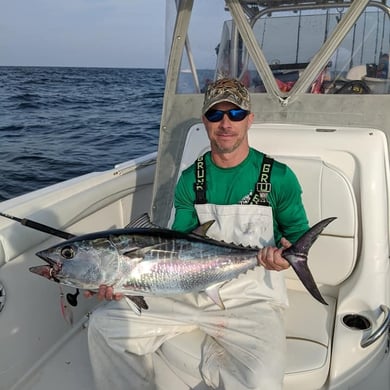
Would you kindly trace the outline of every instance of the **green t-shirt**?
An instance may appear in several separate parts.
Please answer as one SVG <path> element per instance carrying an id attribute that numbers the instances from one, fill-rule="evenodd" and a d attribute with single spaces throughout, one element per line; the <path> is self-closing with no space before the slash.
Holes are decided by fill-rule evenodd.
<path id="1" fill-rule="evenodd" d="M 299 183 L 294 173 L 289 167 L 282 163 L 274 161 L 271 173 L 271 190 L 267 199 L 273 211 L 274 237 L 277 244 L 283 236 L 291 242 L 295 242 L 309 227 L 301 196 L 302 191 Z M 207 152 L 205 156 L 206 174 L 206 196 L 208 203 L 220 205 L 239 204 L 248 204 L 259 176 L 264 154 L 250 147 L 248 157 L 240 165 L 230 168 L 221 168 L 214 164 L 211 158 L 211 153 Z M 176 188 L 174 202 L 176 210 L 175 218 L 172 229 L 184 232 L 189 232 L 195 229 L 199 223 L 194 205 L 195 201 L 194 184 L 196 180 L 195 171 L 195 163 L 183 171 Z"/>

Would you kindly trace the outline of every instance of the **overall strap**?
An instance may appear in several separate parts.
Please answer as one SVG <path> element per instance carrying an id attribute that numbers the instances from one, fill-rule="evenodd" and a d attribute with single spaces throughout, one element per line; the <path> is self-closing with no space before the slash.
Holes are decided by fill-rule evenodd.
<path id="1" fill-rule="evenodd" d="M 270 182 L 271 172 L 274 160 L 270 157 L 264 155 L 259 177 L 257 182 L 255 188 L 254 192 L 249 202 L 249 204 L 261 205 L 265 206 L 269 206 L 269 203 L 267 199 L 268 193 L 272 192 L 271 191 L 271 184 Z"/>
<path id="2" fill-rule="evenodd" d="M 195 163 L 195 179 L 196 179 L 194 184 L 195 196 L 195 204 L 205 204 L 207 203 L 206 194 L 206 171 L 205 158 L 204 160 L 205 155 L 201 155 L 203 156 L 199 156 Z"/>

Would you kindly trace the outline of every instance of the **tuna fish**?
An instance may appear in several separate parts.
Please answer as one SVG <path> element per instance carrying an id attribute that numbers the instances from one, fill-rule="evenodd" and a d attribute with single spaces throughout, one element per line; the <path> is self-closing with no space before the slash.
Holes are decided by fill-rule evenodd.
<path id="1" fill-rule="evenodd" d="M 82 289 L 95 290 L 102 284 L 113 286 L 115 292 L 123 293 L 135 302 L 138 311 L 148 307 L 142 297 L 151 295 L 166 296 L 204 291 L 215 303 L 224 308 L 218 291 L 222 285 L 259 265 L 256 255 L 259 248 L 251 248 L 210 239 L 205 235 L 213 220 L 191 233 L 186 234 L 144 223 L 144 227 L 118 229 L 93 233 L 75 237 L 37 253 L 48 265 L 31 267 L 30 271 L 61 284 Z M 308 251 L 321 232 L 334 218 L 328 218 L 319 222 L 311 228 L 294 244 L 283 252 L 283 256 L 291 265 L 312 296 L 325 305 L 326 303 L 315 283 L 307 264 Z"/>

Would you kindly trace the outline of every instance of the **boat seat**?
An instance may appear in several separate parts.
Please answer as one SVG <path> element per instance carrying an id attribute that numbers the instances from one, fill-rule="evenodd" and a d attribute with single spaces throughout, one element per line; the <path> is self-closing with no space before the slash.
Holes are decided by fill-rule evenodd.
<path id="1" fill-rule="evenodd" d="M 316 241 L 309 253 L 309 265 L 318 286 L 329 306 L 323 305 L 312 298 L 303 287 L 291 268 L 284 272 L 288 289 L 289 307 L 286 311 L 287 363 L 285 371 L 284 390 L 306 390 L 320 389 L 326 381 L 329 374 L 331 355 L 332 337 L 335 319 L 337 288 L 352 274 L 357 258 L 357 207 L 354 191 L 350 182 L 340 169 L 325 162 L 320 157 L 310 156 L 280 156 L 275 157 L 290 166 L 297 175 L 303 190 L 303 202 L 311 225 L 326 217 L 337 216 L 336 220 L 329 225 Z M 164 343 L 159 352 L 163 359 L 169 362 L 169 367 L 188 385 L 188 377 L 198 370 L 200 359 L 200 347 L 204 335 L 198 331 L 178 336 Z M 201 125 L 193 129 L 195 133 L 188 135 L 181 166 L 184 170 L 196 157 L 196 149 L 199 155 L 207 150 L 207 136 L 202 137 Z M 261 151 L 266 135 L 263 130 L 257 132 L 253 126 L 250 132 L 250 144 Z"/>
<path id="2" fill-rule="evenodd" d="M 348 72 L 346 76 L 346 79 L 351 80 L 362 80 L 367 74 L 367 67 L 364 63 L 364 65 L 358 65 L 351 68 Z"/>

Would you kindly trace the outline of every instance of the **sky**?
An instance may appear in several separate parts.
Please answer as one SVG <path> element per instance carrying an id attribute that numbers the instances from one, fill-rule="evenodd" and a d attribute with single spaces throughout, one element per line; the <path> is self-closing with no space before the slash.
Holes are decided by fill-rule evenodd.
<path id="1" fill-rule="evenodd" d="M 99 67 L 156 68 L 164 68 L 165 22 L 165 0 L 0 0 L 0 66 L 66 66 Z"/>

